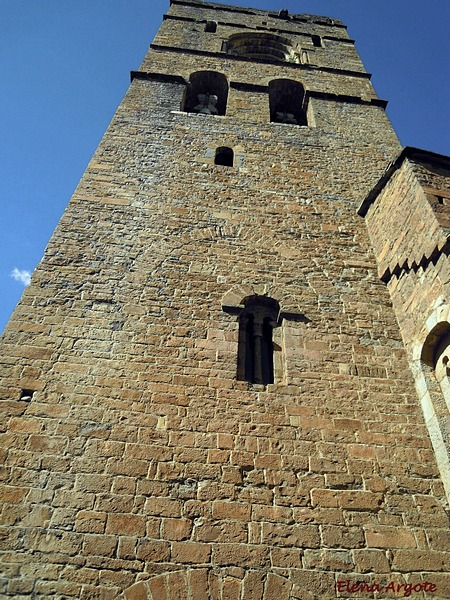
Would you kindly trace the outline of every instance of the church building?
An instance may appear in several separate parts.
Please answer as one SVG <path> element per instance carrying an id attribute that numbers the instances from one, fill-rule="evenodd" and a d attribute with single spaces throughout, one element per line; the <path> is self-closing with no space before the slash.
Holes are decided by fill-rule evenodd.
<path id="1" fill-rule="evenodd" d="M 17 600 L 308 600 L 342 598 L 450 598 L 448 514 L 450 491 L 449 432 L 450 384 L 450 159 L 421 149 L 402 148 L 343 23 L 334 18 L 230 6 L 199 0 L 172 0 L 161 27 L 84 174 L 2 338 L 0 392 L 3 420 L 1 597 Z"/>

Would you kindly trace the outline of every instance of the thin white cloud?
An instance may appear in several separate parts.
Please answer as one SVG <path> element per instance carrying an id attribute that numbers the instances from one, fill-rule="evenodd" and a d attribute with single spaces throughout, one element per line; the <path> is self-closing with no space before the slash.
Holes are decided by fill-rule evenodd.
<path id="1" fill-rule="evenodd" d="M 19 281 L 25 286 L 27 286 L 30 284 L 31 274 L 29 271 L 25 270 L 19 270 L 18 268 L 14 268 L 10 275 L 14 280 Z"/>

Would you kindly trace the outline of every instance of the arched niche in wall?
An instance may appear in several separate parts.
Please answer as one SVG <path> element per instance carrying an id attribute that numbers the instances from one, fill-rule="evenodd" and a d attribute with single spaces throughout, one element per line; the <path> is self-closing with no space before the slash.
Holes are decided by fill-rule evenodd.
<path id="1" fill-rule="evenodd" d="M 300 63 L 300 57 L 299 53 L 293 46 L 290 40 L 284 37 L 268 33 L 249 32 L 235 34 L 230 37 L 225 45 L 226 52 L 231 55 L 252 59 Z"/>
<path id="2" fill-rule="evenodd" d="M 217 148 L 215 154 L 215 158 L 214 162 L 216 165 L 229 166 L 234 166 L 234 152 L 232 148 L 223 146 Z"/>
<path id="3" fill-rule="evenodd" d="M 277 79 L 269 82 L 269 92 L 270 120 L 273 122 L 301 125 L 307 125 L 306 111 L 304 107 L 305 99 L 305 91 L 303 86 L 298 82 L 287 79 Z"/>
<path id="4" fill-rule="evenodd" d="M 228 83 L 227 78 L 223 74 L 213 71 L 199 71 L 191 74 L 182 105 L 182 110 L 186 112 L 191 112 L 210 115 L 225 115 L 228 95 Z"/>

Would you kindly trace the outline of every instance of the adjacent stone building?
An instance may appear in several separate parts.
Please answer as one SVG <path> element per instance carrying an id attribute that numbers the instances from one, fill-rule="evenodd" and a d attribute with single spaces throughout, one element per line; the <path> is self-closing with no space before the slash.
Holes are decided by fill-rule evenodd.
<path id="1" fill-rule="evenodd" d="M 1 396 L 4 412 L 2 514 L 2 598 L 167 600 L 304 600 L 337 598 L 449 597 L 448 474 L 448 346 L 450 339 L 448 245 L 450 160 L 429 152 L 402 149 L 343 23 L 334 19 L 226 6 L 198 0 L 172 0 L 167 16 L 84 175 L 3 336 Z"/>

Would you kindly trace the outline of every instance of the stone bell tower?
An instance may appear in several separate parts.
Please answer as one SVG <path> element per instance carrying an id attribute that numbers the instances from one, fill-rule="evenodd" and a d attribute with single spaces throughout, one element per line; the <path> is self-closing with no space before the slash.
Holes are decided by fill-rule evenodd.
<path id="1" fill-rule="evenodd" d="M 77 188 L 5 332 L 1 348 L 4 425 L 2 598 L 286 600 L 324 598 L 404 595 L 408 585 L 435 598 L 449 597 L 445 572 L 447 564 L 445 494 L 389 293 L 379 273 L 364 219 L 356 211 L 401 148 L 343 23 L 332 18 L 233 7 L 197 0 L 173 0 L 162 25 Z"/>

